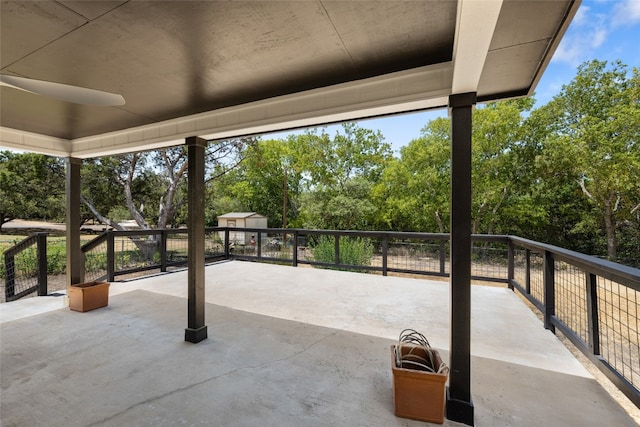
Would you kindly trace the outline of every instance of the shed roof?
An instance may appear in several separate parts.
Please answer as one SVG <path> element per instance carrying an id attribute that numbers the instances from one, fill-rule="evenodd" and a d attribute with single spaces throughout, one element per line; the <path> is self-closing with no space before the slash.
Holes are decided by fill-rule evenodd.
<path id="1" fill-rule="evenodd" d="M 219 219 L 223 218 L 224 219 L 236 219 L 257 218 L 268 218 L 255 212 L 232 212 L 230 213 L 224 214 L 217 217 Z"/>
<path id="2" fill-rule="evenodd" d="M 76 104 L 4 86 L 0 87 L 0 146 L 62 156 L 82 158 L 180 145 L 189 136 L 220 139 L 399 113 L 446 107 L 451 94 L 477 92 L 479 102 L 531 95 L 578 6 L 580 1 L 450 0 L 414 1 L 335 1 L 320 0 L 271 2 L 157 1 L 3 1 L 0 5 L 1 73 L 123 94 L 127 104 L 105 108 Z"/>

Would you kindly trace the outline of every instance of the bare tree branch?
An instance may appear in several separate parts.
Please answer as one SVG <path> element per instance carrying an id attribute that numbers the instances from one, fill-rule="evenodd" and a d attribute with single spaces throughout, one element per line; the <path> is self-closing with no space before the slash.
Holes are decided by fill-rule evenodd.
<path id="1" fill-rule="evenodd" d="M 593 200 L 593 197 L 586 188 L 585 183 L 585 179 L 583 176 L 581 179 L 577 181 L 579 184 L 583 192 L 588 198 Z"/>
<path id="2" fill-rule="evenodd" d="M 81 194 L 81 200 L 89 209 L 92 213 L 100 222 L 100 223 L 108 225 L 120 231 L 124 231 L 125 230 L 121 225 L 114 221 L 102 215 L 95 207 L 93 201 L 89 200 L 85 196 Z"/>

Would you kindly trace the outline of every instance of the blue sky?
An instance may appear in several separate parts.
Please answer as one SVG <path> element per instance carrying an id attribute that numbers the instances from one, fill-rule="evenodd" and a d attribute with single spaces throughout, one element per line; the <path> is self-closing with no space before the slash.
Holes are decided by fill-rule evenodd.
<path id="1" fill-rule="evenodd" d="M 620 60 L 629 67 L 640 67 L 640 0 L 584 0 L 539 83 L 535 91 L 536 106 L 543 105 L 560 92 L 563 85 L 569 83 L 575 75 L 578 66 L 586 61 L 595 59 L 611 61 Z M 408 144 L 411 140 L 420 136 L 420 130 L 433 118 L 446 116 L 447 110 L 407 114 L 393 117 L 367 120 L 359 123 L 360 127 L 381 131 L 386 142 L 390 143 L 396 152 L 403 146 Z M 336 126 L 329 126 L 327 131 L 334 135 Z M 282 137 L 287 134 L 276 134 L 264 137 Z"/>

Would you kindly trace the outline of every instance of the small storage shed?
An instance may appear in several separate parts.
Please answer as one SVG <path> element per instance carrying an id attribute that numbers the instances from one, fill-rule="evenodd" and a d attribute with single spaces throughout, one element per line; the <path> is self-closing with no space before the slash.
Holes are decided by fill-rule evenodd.
<path id="1" fill-rule="evenodd" d="M 267 217 L 254 212 L 231 212 L 217 217 L 219 227 L 242 228 L 267 228 Z M 230 231 L 229 237 L 230 241 L 240 245 L 244 245 L 249 243 L 251 239 L 251 235 L 258 233 L 250 232 Z"/>

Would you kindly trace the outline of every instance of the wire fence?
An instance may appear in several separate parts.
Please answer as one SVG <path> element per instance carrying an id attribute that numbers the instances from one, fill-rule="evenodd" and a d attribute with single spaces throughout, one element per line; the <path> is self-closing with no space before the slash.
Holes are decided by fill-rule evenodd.
<path id="1" fill-rule="evenodd" d="M 640 384 L 640 292 L 609 279 L 598 277 L 597 284 L 599 331 L 599 353 L 603 359 L 632 384 Z"/>
<path id="2" fill-rule="evenodd" d="M 449 254 L 448 243 L 441 241 L 421 241 L 417 239 L 397 239 L 391 239 L 388 248 L 388 267 L 391 271 L 398 270 L 405 270 L 419 272 L 429 272 L 440 275 L 443 275 L 449 272 Z M 382 264 L 382 250 L 377 254 L 380 259 L 379 263 Z M 441 259 L 444 259 L 444 265 L 441 265 Z"/>
<path id="3" fill-rule="evenodd" d="M 102 241 L 93 246 L 92 250 L 85 252 L 85 281 L 90 282 L 101 280 L 106 277 L 107 272 L 106 268 L 107 264 L 107 254 L 108 250 L 106 241 Z"/>
<path id="4" fill-rule="evenodd" d="M 588 330 L 587 301 L 585 279 L 585 273 L 582 269 L 562 261 L 555 262 L 555 315 L 586 343 L 590 341 Z"/>
<path id="5" fill-rule="evenodd" d="M 640 270 L 533 241 L 512 237 L 513 271 L 510 285 L 540 310 L 544 319 L 545 327 L 553 331 L 559 330 L 617 385 L 631 401 L 640 407 Z"/>
<path id="6" fill-rule="evenodd" d="M 2 295 L 4 301 L 13 301 L 36 292 L 39 295 L 47 295 L 47 246 L 46 233 L 36 233 L 14 245 L 14 246 L 4 252 L 3 256 L 4 260 L 0 274 L 4 279 L 2 286 L 3 290 Z"/>

